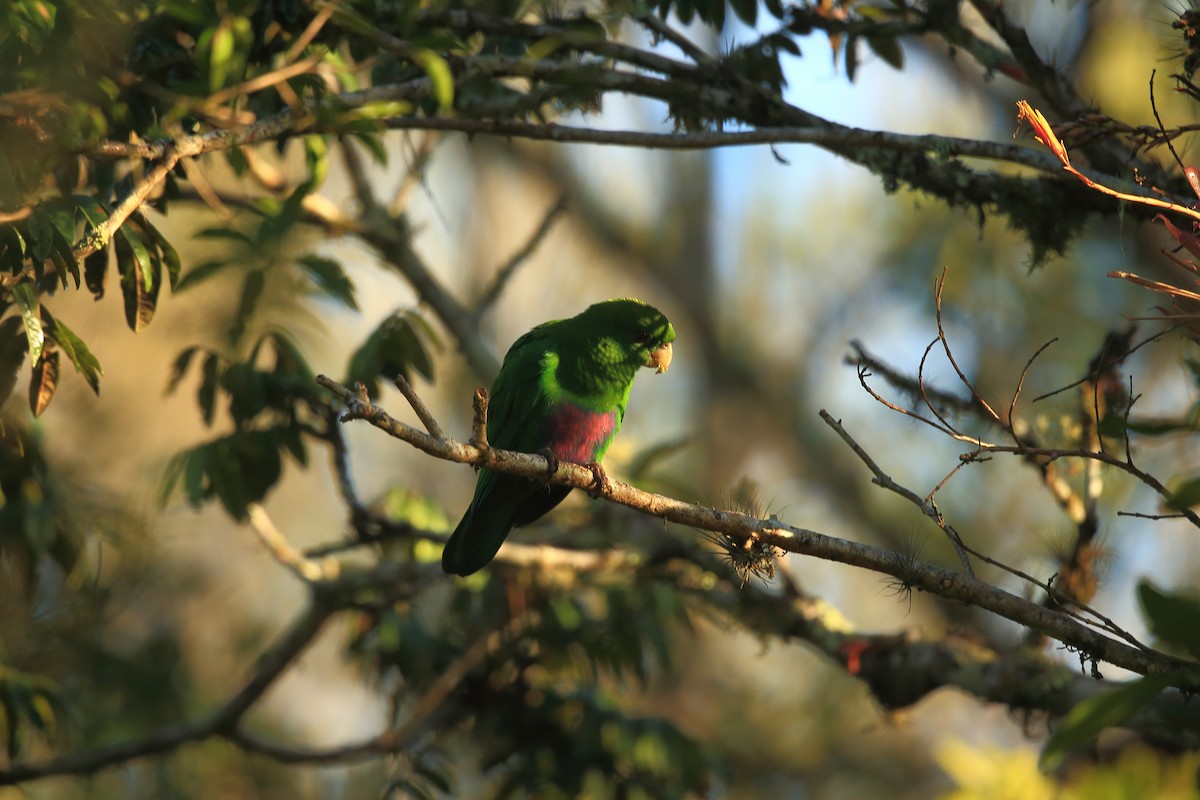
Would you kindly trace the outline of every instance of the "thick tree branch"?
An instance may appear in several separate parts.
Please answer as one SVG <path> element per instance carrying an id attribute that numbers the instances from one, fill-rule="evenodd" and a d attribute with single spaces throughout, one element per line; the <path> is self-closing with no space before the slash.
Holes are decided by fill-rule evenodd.
<path id="1" fill-rule="evenodd" d="M 784 524 L 774 517 L 766 520 L 739 513 L 700 506 L 643 490 L 612 480 L 598 494 L 605 499 L 663 519 L 699 529 L 719 532 L 739 539 L 761 541 L 785 551 L 825 559 L 890 575 L 915 589 L 973 605 L 1043 633 L 1081 652 L 1088 660 L 1102 660 L 1140 674 L 1175 673 L 1175 686 L 1192 691 L 1200 690 L 1200 671 L 1187 661 L 1116 641 L 1063 613 L 1043 607 L 967 575 L 912 559 L 905 559 L 890 551 Z M 547 478 L 546 457 L 475 446 L 450 439 L 438 439 L 395 419 L 379 407 L 362 401 L 353 391 L 320 375 L 317 381 L 349 404 L 344 420 L 361 419 L 437 458 L 489 468 L 585 490 L 594 488 L 593 472 L 581 465 L 561 461 L 556 472 Z"/>

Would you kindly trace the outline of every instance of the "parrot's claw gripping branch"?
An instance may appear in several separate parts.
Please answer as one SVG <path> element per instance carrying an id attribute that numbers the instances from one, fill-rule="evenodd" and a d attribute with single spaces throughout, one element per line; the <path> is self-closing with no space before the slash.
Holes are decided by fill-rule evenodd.
<path id="1" fill-rule="evenodd" d="M 591 462 L 583 465 L 592 472 L 593 478 L 593 485 L 586 490 L 593 499 L 597 499 L 603 496 L 607 493 L 609 487 L 610 481 L 603 467 L 597 462 Z"/>
<path id="2" fill-rule="evenodd" d="M 554 476 L 557 473 L 560 461 L 549 447 L 538 450 L 538 454 L 543 456 L 546 460 L 547 464 L 546 469 L 547 479 Z"/>

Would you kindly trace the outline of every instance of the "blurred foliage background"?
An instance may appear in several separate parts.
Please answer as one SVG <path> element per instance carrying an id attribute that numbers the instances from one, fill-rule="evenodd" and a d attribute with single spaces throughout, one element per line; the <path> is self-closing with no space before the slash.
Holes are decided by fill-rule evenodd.
<path id="1" fill-rule="evenodd" d="M 1156 2 L 495 3 L 19 0 L 0 13 L 0 778 L 31 764 L 67 766 L 0 789 L 0 797 L 1194 797 L 1196 757 L 1111 730 L 1056 771 L 1039 771 L 1035 755 L 1063 709 L 1000 703 L 970 684 L 894 708 L 858 679 L 851 657 L 790 626 L 798 596 L 822 626 L 968 643 L 1016 666 L 1025 652 L 1080 673 L 1081 656 L 968 605 L 905 589 L 877 573 L 789 554 L 770 578 L 741 581 L 699 533 L 576 494 L 516 543 L 548 543 L 459 582 L 436 574 L 439 541 L 466 507 L 475 473 L 432 459 L 362 424 L 341 426 L 316 373 L 363 383 L 392 415 L 416 420 L 389 378 L 407 374 L 444 428 L 461 441 L 470 431 L 472 389 L 488 384 L 513 339 L 540 321 L 572 315 L 595 300 L 634 295 L 662 308 L 678 331 L 674 369 L 635 387 L 608 474 L 666 495 L 755 514 L 958 569 L 948 539 L 914 506 L 874 487 L 864 466 L 816 415 L 827 408 L 884 469 L 920 495 L 929 494 L 971 449 L 872 400 L 850 362 L 863 354 L 913 378 L 936 327 L 933 281 L 946 270 L 941 314 L 957 362 L 992 406 L 1005 409 L 1032 355 L 1015 421 L 1029 436 L 1063 449 L 1086 448 L 1096 380 L 1036 402 L 1030 401 L 1092 375 L 1107 338 L 1169 303 L 1111 270 L 1173 281 L 1172 240 L 1145 212 L 1003 155 L 983 157 L 952 139 L 880 149 L 839 141 L 822 123 L 1005 145 L 1015 127 L 1015 100 L 1041 103 L 1094 172 L 1132 186 L 1135 166 L 1148 185 L 1187 197 L 1184 176 L 1162 146 L 1138 149 L 1137 126 L 1154 126 L 1149 89 L 1168 128 L 1196 122 L 1187 86 L 1193 11 Z M 1195 620 L 1195 527 L 1187 519 L 1118 515 L 1178 513 L 1196 485 L 1195 411 L 1198 375 L 1194 340 L 1175 332 L 1133 352 L 1105 372 L 1118 408 L 1137 395 L 1131 444 L 1139 467 L 1176 490 L 1178 507 L 1120 470 L 1056 461 L 1061 479 L 1090 500 L 1088 520 L 1072 518 L 1037 469 L 1011 456 L 969 465 L 941 487 L 938 506 L 973 548 L 1044 580 L 1081 573 L 1086 601 L 1142 640 L 1188 655 L 1188 637 L 1154 624 L 1135 588 L 1149 578 L 1183 609 L 1157 618 Z M 506 123 L 679 135 L 788 127 L 817 131 L 814 142 L 694 150 L 541 141 Z M 368 577 L 316 594 L 272 560 L 251 529 L 271 526 L 315 557 Z M 248 713 L 211 718 L 257 674 L 271 673 L 264 652 L 292 656 Z M 623 94 L 603 94 L 657 55 L 700 66 Z M 939 349 L 923 369 L 930 386 L 966 395 Z M 981 564 L 980 577 L 1041 602 L 1020 579 Z M 916 405 L 875 370 L 872 385 L 902 406 Z M 555 552 L 624 560 L 557 566 Z M 147 186 L 120 228 L 96 234 Z M 1186 132 L 1174 141 L 1185 164 L 1194 150 Z M 954 418 L 970 430 L 987 430 L 966 410 Z M 71 754 L 100 754 L 92 767 L 70 763 Z M 248 140 L 220 141 L 221 132 L 257 131 Z M 1137 322 L 1138 343 L 1164 327 Z"/>

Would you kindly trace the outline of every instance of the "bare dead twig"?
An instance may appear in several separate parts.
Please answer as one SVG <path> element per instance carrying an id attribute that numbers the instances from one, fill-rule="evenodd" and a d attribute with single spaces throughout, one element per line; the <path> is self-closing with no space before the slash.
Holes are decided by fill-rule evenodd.
<path id="1" fill-rule="evenodd" d="M 318 562 L 304 555 L 291 544 L 275 525 L 263 507 L 257 503 L 252 503 L 248 510 L 250 524 L 260 540 L 276 560 L 304 582 L 309 584 L 336 578 L 338 573 L 338 563 L 331 559 Z"/>
<path id="2" fill-rule="evenodd" d="M 972 396 L 979 405 L 997 424 L 1004 425 L 1002 420 L 975 388 L 972 382 L 967 378 L 955 359 L 943 326 L 942 317 L 942 296 L 945 285 L 948 268 L 944 267 L 940 276 L 935 281 L 935 303 L 938 338 L 948 359 L 960 381 L 970 392 Z"/>
<path id="3" fill-rule="evenodd" d="M 496 272 L 492 281 L 483 293 L 474 310 L 474 315 L 477 319 L 483 316 L 497 300 L 518 268 L 525 263 L 545 238 L 555 221 L 567 208 L 567 198 L 563 194 L 545 214 L 541 222 L 524 245 L 507 260 Z"/>
<path id="4" fill-rule="evenodd" d="M 445 434 L 436 420 L 410 383 L 402 374 L 397 374 L 394 379 L 395 384 L 412 407 L 429 434 L 440 439 L 445 438 Z"/>
<path id="5" fill-rule="evenodd" d="M 983 562 L 1009 573 L 1038 588 L 1059 602 L 1052 608 L 1084 624 L 1093 624 L 1092 620 L 1071 611 L 1068 606 L 1074 606 L 1094 618 L 1098 627 L 1127 641 L 1135 647 L 1149 652 L 1148 648 L 1106 616 L 1064 594 L 1047 582 L 1040 581 L 1025 572 L 990 557 L 966 544 L 956 530 L 948 524 L 936 507 L 906 487 L 899 484 L 880 469 L 876 463 L 842 426 L 840 422 L 822 410 L 819 415 L 854 451 L 874 475 L 873 482 L 913 502 L 924 514 L 932 519 L 962 550 Z"/>

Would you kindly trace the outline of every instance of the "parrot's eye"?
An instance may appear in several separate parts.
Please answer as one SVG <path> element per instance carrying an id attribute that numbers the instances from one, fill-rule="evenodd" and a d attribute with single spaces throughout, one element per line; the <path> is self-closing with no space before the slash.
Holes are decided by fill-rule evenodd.
<path id="1" fill-rule="evenodd" d="M 644 345 L 648 342 L 650 338 L 650 334 L 647 332 L 640 332 L 635 335 L 634 340 L 635 344 L 640 345 Z"/>

